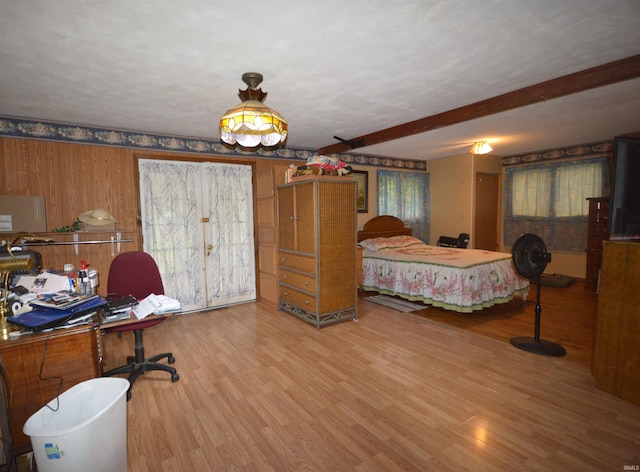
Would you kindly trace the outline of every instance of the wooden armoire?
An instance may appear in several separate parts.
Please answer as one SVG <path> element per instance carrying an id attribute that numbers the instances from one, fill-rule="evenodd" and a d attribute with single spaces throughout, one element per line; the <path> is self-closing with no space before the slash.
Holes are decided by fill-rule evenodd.
<path id="1" fill-rule="evenodd" d="M 278 263 L 279 309 L 314 325 L 318 328 L 347 319 L 357 319 L 357 233 L 356 182 L 346 177 L 310 177 L 277 188 L 278 222 Z"/>

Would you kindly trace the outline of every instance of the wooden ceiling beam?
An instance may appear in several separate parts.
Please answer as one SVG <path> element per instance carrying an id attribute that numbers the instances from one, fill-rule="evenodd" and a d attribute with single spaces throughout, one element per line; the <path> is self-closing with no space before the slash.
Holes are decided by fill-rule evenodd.
<path id="1" fill-rule="evenodd" d="M 350 139 L 318 149 L 318 153 L 324 155 L 345 152 L 355 148 L 350 143 L 356 142 L 365 146 L 370 146 L 483 117 L 588 90 L 640 77 L 640 54 L 553 79 L 454 109 L 434 115 Z"/>

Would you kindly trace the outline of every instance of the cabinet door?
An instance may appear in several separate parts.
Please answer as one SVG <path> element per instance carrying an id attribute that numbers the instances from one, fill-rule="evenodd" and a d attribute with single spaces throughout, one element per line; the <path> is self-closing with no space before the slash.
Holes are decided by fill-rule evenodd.
<path id="1" fill-rule="evenodd" d="M 315 254 L 316 250 L 316 207 L 315 184 L 312 182 L 295 185 L 296 219 L 295 218 L 296 226 L 297 251 L 309 254 Z"/>
<path id="2" fill-rule="evenodd" d="M 285 186 L 279 187 L 277 195 L 278 199 L 278 247 L 282 249 L 291 250 L 295 250 L 295 227 L 294 186 Z"/>
<path id="3" fill-rule="evenodd" d="M 316 244 L 315 223 L 315 200 L 314 183 L 304 183 L 284 186 L 278 188 L 278 216 L 279 248 L 311 254 L 315 253 Z"/>

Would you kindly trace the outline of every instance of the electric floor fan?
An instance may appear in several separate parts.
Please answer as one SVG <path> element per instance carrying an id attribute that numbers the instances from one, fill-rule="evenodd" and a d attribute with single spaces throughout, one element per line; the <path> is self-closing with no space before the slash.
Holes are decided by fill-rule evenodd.
<path id="1" fill-rule="evenodd" d="M 528 233 L 519 237 L 512 249 L 512 258 L 515 269 L 521 275 L 529 279 L 536 278 L 537 294 L 535 312 L 535 337 L 515 337 L 510 340 L 511 344 L 520 349 L 530 352 L 543 355 L 560 357 L 566 355 L 566 350 L 561 346 L 555 343 L 545 340 L 540 339 L 540 329 L 541 307 L 540 303 L 541 289 L 541 275 L 546 267 L 547 263 L 551 262 L 551 254 L 548 252 L 545 244 L 540 237 L 534 234 Z"/>

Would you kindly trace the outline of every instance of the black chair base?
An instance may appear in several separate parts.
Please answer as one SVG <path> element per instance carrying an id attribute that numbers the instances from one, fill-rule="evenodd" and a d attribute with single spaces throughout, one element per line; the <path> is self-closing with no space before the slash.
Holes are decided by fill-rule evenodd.
<path id="1" fill-rule="evenodd" d="M 106 377 L 116 375 L 129 373 L 128 379 L 130 383 L 129 389 L 127 391 L 127 401 L 131 399 L 131 390 L 136 379 L 141 375 L 148 371 L 164 371 L 171 374 L 171 381 L 175 382 L 179 380 L 179 375 L 176 369 L 168 365 L 159 363 L 159 360 L 166 358 L 169 364 L 175 363 L 175 357 L 170 353 L 164 353 L 152 356 L 145 359 L 144 354 L 144 348 L 142 340 L 142 329 L 139 330 L 134 330 L 135 348 L 135 356 L 128 356 L 126 365 L 115 368 L 103 373 L 101 377 Z"/>

